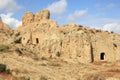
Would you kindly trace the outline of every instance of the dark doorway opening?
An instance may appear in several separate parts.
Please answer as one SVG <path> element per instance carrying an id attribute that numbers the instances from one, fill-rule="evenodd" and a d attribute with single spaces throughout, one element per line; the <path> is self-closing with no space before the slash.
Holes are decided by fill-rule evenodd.
<path id="1" fill-rule="evenodd" d="M 39 39 L 37 37 L 36 39 L 36 43 L 39 43 Z"/>
<path id="2" fill-rule="evenodd" d="M 105 53 L 101 53 L 100 56 L 100 60 L 104 60 L 105 58 Z"/>

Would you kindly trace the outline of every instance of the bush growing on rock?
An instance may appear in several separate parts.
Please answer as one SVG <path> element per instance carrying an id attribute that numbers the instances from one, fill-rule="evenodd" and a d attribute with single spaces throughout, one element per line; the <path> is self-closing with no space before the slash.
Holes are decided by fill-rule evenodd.
<path id="1" fill-rule="evenodd" d="M 5 72 L 6 70 L 6 65 L 4 64 L 0 64 L 0 72 Z"/>
<path id="2" fill-rule="evenodd" d="M 9 46 L 3 45 L 4 46 L 0 46 L 0 52 L 7 51 L 9 48 Z"/>
<path id="3" fill-rule="evenodd" d="M 0 64 L 0 73 L 4 72 L 8 74 L 11 74 L 11 70 L 9 68 L 8 70 L 6 64 Z"/>
<path id="4" fill-rule="evenodd" d="M 16 40 L 13 42 L 19 44 L 21 43 L 21 38 Z"/>

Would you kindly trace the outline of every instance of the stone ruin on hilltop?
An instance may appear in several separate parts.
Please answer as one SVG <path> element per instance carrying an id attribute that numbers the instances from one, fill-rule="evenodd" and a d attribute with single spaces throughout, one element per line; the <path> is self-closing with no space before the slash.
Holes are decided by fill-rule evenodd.
<path id="1" fill-rule="evenodd" d="M 105 31 L 97 30 L 85 27 L 75 25 L 75 24 L 66 25 L 62 26 L 58 26 L 56 21 L 48 19 L 50 18 L 50 13 L 48 10 L 44 10 L 42 11 L 37 12 L 39 13 L 34 14 L 30 12 L 25 13 L 22 18 L 22 26 L 16 31 L 20 33 L 20 34 L 22 45 L 28 49 L 36 53 L 40 56 L 38 57 L 54 58 L 58 58 L 62 59 L 66 61 L 77 62 L 84 63 L 88 63 L 96 61 L 108 61 L 112 62 L 116 61 L 120 61 L 120 36 L 116 34 L 110 33 Z"/>
<path id="2" fill-rule="evenodd" d="M 50 12 L 47 10 L 42 10 L 44 11 L 40 11 L 35 14 L 35 15 L 31 12 L 27 12 L 23 15 L 22 20 L 22 26 L 26 26 L 28 24 L 35 22 L 40 22 L 42 20 L 46 20 L 50 18 Z"/>

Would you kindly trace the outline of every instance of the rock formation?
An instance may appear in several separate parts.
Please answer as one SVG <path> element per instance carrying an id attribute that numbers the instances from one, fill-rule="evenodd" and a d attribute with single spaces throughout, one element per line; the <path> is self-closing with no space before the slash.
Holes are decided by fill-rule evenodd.
<path id="1" fill-rule="evenodd" d="M 50 12 L 47 10 L 39 11 L 39 12 L 35 14 L 31 13 L 33 12 L 28 12 L 23 15 L 22 20 L 22 25 L 13 31 L 9 26 L 2 22 L 2 20 L 0 17 L 0 63 L 5 64 L 7 65 L 8 69 L 12 70 L 10 75 L 6 75 L 5 73 L 0 73 L 0 79 L 4 78 L 13 79 L 18 80 L 19 79 L 16 78 L 20 78 L 19 80 L 72 80 L 120 80 L 120 35 L 106 31 L 98 30 L 73 24 L 65 25 L 61 26 L 57 25 L 57 22 L 53 20 L 50 20 Z M 77 63 L 79 64 L 74 64 Z M 91 63 L 93 64 L 88 64 Z"/>
<path id="2" fill-rule="evenodd" d="M 35 22 L 40 22 L 42 20 L 46 20 L 50 18 L 50 12 L 47 10 L 42 10 L 44 11 L 40 11 L 35 14 L 35 15 L 31 12 L 26 12 L 22 18 L 22 26 L 26 26 L 28 24 Z"/>
<path id="3" fill-rule="evenodd" d="M 9 43 L 7 44 L 11 43 L 11 40 L 12 30 L 8 25 L 3 22 L 1 16 L 0 19 L 0 44 L 2 44 L 6 43 L 4 44 Z"/>
<path id="4" fill-rule="evenodd" d="M 120 59 L 120 54 L 119 56 L 120 50 L 120 36 L 116 34 L 105 31 L 97 30 L 73 24 L 60 26 L 58 28 L 57 22 L 49 19 L 50 17 L 50 13 L 48 10 L 45 10 L 41 11 L 37 12 L 39 13 L 33 14 L 32 12 L 28 12 L 23 15 L 22 20 L 22 26 L 15 32 L 22 34 L 20 35 L 22 44 L 28 49 L 38 54 L 40 58 L 41 57 L 45 57 L 50 58 L 48 57 L 54 58 L 58 57 L 66 61 L 88 63 L 96 61 L 119 61 Z"/>

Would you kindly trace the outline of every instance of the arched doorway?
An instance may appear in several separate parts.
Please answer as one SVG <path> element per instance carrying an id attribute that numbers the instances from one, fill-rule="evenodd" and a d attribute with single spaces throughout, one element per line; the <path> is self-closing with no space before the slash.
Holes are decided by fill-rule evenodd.
<path id="1" fill-rule="evenodd" d="M 100 55 L 100 60 L 104 60 L 105 58 L 105 53 L 103 51 Z"/>

